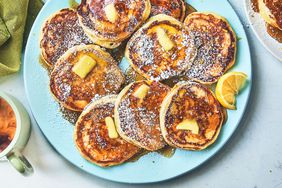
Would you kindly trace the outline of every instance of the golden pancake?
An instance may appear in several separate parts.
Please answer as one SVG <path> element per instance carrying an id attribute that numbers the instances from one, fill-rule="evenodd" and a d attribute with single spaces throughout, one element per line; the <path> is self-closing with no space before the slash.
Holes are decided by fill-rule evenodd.
<path id="1" fill-rule="evenodd" d="M 150 0 L 151 4 L 151 16 L 154 16 L 160 14 L 165 14 L 173 17 L 178 20 L 182 22 L 184 20 L 185 16 L 185 8 L 186 10 L 185 2 L 182 0 Z"/>
<path id="2" fill-rule="evenodd" d="M 92 42 L 102 47 L 110 49 L 114 49 L 120 46 L 121 44 L 121 42 L 116 42 L 118 43 L 113 42 L 110 42 L 99 40 L 96 38 L 95 37 L 92 33 L 88 33 L 90 32 L 86 29 L 84 29 L 86 35 L 90 38 Z"/>
<path id="3" fill-rule="evenodd" d="M 91 34 L 91 38 L 95 38 L 100 41 L 103 41 L 117 43 L 121 42 L 130 36 L 148 17 L 150 13 L 150 0 L 137 0 L 133 1 L 129 0 L 114 0 L 110 1 L 100 0 L 83 0 L 78 8 L 78 13 L 80 22 L 86 33 Z"/>
<path id="4" fill-rule="evenodd" d="M 53 66 L 60 57 L 69 49 L 74 46 L 82 44 L 91 44 L 92 42 L 86 35 L 83 30 L 79 23 L 76 11 L 69 9 L 62 9 L 56 13 L 49 17 L 49 18 L 44 24 L 41 31 L 40 43 L 41 53 L 42 57 L 49 66 Z"/>
<path id="5" fill-rule="evenodd" d="M 90 102 L 93 97 L 99 97 L 111 94 L 115 94 L 119 92 L 125 80 L 123 74 L 114 59 L 110 55 L 110 54 L 102 50 L 99 46 L 93 45 L 83 45 L 79 46 L 76 46 L 67 51 L 57 62 L 51 74 L 50 83 L 50 89 L 55 98 L 66 108 L 75 111 L 82 111 L 86 105 Z M 90 71 L 85 78 L 81 78 L 74 70 L 74 68 L 80 61 L 83 57 L 87 57 L 91 59 L 97 63 Z"/>
<path id="6" fill-rule="evenodd" d="M 224 120 L 224 113 L 221 106 L 210 89 L 196 82 L 181 82 L 174 87 L 164 100 L 161 106 L 160 117 L 160 122 L 162 134 L 166 142 L 171 146 L 188 150 L 200 150 L 204 149 L 213 143 L 217 138 Z"/>
<path id="7" fill-rule="evenodd" d="M 114 104 L 117 96 L 110 95 L 112 96 L 107 96 L 89 104 L 82 113 L 79 118 L 77 122 L 75 127 L 74 138 L 75 143 L 82 156 L 89 161 L 103 167 L 111 166 L 121 164 L 129 159 L 140 151 L 141 149 L 127 142 L 120 137 L 115 138 L 111 138 L 105 119 L 108 117 L 114 117 Z"/>
<path id="8" fill-rule="evenodd" d="M 147 79 L 152 80 L 163 80 L 180 75 L 183 71 L 187 70 L 189 65 L 192 64 L 197 53 L 193 38 L 191 36 L 189 31 L 183 29 L 183 24 L 174 18 L 163 14 L 160 14 L 149 19 L 149 21 L 138 30 L 129 41 L 126 48 L 125 55 L 131 65 L 136 71 Z"/>
<path id="9" fill-rule="evenodd" d="M 197 49 L 197 56 L 194 62 L 190 64 L 186 72 L 186 76 L 191 79 L 195 80 L 204 84 L 210 84 L 215 82 L 230 68 L 234 65 L 236 57 L 236 35 L 231 27 L 227 21 L 223 18 L 219 16 L 212 13 L 207 13 L 195 12 L 190 14 L 189 14 L 185 20 L 184 25 L 190 32 L 194 37 Z"/>
<path id="10" fill-rule="evenodd" d="M 131 143 L 135 145 L 150 151 L 158 150 L 164 147 L 165 143 L 161 134 L 159 122 L 159 117 L 160 105 L 168 92 L 171 89 L 167 86 L 157 82 L 145 81 L 139 81 L 131 84 L 125 87 L 118 96 L 115 105 L 115 121 L 118 133 L 122 138 Z"/>

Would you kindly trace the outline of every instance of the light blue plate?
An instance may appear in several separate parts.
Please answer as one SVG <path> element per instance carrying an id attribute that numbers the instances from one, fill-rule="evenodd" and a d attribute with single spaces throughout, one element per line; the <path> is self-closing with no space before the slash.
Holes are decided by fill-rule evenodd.
<path id="1" fill-rule="evenodd" d="M 195 152 L 189 151 L 177 150 L 175 154 L 172 158 L 167 158 L 155 153 L 151 153 L 134 162 L 130 162 L 116 167 L 108 168 L 101 168 L 84 160 L 75 147 L 73 140 L 73 125 L 63 118 L 58 105 L 52 97 L 48 88 L 49 80 L 47 72 L 39 62 L 39 56 L 40 52 L 39 45 L 39 36 L 41 26 L 48 16 L 62 8 L 69 7 L 69 0 L 49 0 L 39 14 L 34 24 L 29 37 L 26 48 L 24 62 L 24 78 L 26 91 L 33 114 L 42 131 L 52 146 L 64 157 L 79 168 L 91 174 L 113 181 L 129 183 L 145 183 L 162 181 L 173 178 L 182 174 L 188 172 L 197 167 L 209 159 L 223 147 L 238 126 L 246 108 L 251 88 L 251 81 L 252 77 L 250 51 L 246 35 L 242 25 L 236 14 L 228 2 L 224 0 L 202 0 L 190 1 L 192 5 L 199 11 L 214 12 L 227 18 L 240 39 L 238 42 L 238 48 L 237 61 L 232 71 L 241 71 L 246 73 L 249 77 L 249 83 L 247 87 L 238 97 L 237 105 L 238 110 L 234 111 L 228 111 L 228 121 L 223 127 L 219 137 L 215 144 L 203 151 Z M 125 59 L 122 64 L 126 67 Z"/>

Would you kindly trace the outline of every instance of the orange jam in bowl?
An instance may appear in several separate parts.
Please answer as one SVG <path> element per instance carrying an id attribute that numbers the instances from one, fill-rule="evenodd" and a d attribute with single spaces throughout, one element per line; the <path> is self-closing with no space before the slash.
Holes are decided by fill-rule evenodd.
<path id="1" fill-rule="evenodd" d="M 7 101 L 0 97 L 0 153 L 6 149 L 12 141 L 14 137 L 16 130 L 16 116 L 12 108 L 8 103 Z"/>

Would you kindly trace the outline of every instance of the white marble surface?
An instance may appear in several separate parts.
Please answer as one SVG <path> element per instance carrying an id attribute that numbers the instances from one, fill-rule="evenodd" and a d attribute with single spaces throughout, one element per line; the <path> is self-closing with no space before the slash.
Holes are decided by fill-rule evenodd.
<path id="1" fill-rule="evenodd" d="M 282 98 L 282 62 L 280 62 L 270 55 L 260 44 L 249 27 L 247 22 L 242 0 L 230 0 L 245 27 L 249 39 L 253 62 L 253 90 L 250 103 L 245 116 L 239 128 L 226 146 L 215 157 L 199 168 L 191 172 L 173 180 L 156 184 L 150 184 L 149 187 L 213 187 L 217 188 L 221 187 L 236 188 L 282 188 Z M 56 187 L 81 187 L 85 188 L 102 187 L 132 187 L 133 185 L 120 184 L 107 181 L 101 179 L 87 174 L 76 168 L 62 158 L 48 143 L 33 120 L 32 125 L 33 128 L 31 138 L 24 152 L 26 156 L 34 166 L 35 170 L 35 174 L 27 178 L 20 175 L 6 162 L 0 162 L 0 188 L 12 188 L 16 187 L 27 188 L 39 187 L 43 188 Z M 29 109 L 25 93 L 22 72 L 14 75 L 0 79 L 0 89 L 9 93 L 15 96 Z M 140 187 L 146 186 L 144 185 L 137 185 Z"/>

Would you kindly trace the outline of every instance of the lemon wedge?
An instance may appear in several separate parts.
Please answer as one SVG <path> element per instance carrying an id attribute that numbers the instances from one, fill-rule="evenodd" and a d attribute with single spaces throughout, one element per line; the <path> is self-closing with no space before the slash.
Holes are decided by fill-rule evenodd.
<path id="1" fill-rule="evenodd" d="M 247 75 L 245 73 L 239 72 L 231 72 L 222 76 L 219 80 L 216 87 L 216 97 L 221 104 L 223 106 L 229 109 L 234 110 L 236 109 L 235 102 L 236 104 L 236 96 L 239 92 L 244 86 L 247 79 Z"/>

